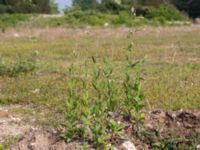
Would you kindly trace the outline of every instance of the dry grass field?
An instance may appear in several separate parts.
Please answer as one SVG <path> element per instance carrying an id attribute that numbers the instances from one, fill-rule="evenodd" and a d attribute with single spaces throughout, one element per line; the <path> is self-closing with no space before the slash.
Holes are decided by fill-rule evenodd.
<path id="1" fill-rule="evenodd" d="M 199 109 L 200 95 L 200 26 L 184 26 L 182 27 L 164 27 L 118 28 L 114 29 L 108 28 L 69 29 L 61 28 L 31 29 L 12 29 L 6 32 L 0 34 L 0 53 L 1 59 L 8 64 L 20 57 L 31 57 L 32 54 L 37 53 L 38 61 L 37 59 L 38 66 L 36 72 L 25 74 L 19 74 L 19 76 L 12 78 L 5 76 L 0 76 L 1 90 L 1 94 L 0 99 L 2 104 L 10 104 L 14 103 L 23 104 L 42 104 L 47 105 L 56 104 L 65 99 L 65 78 L 64 74 L 67 67 L 72 63 L 77 64 L 81 64 L 84 59 L 92 56 L 101 57 L 108 56 L 115 63 L 120 63 L 123 59 L 124 50 L 132 41 L 134 44 L 134 52 L 137 59 L 146 58 L 143 67 L 143 71 L 145 75 L 145 79 L 143 83 L 143 89 L 149 104 L 148 108 L 178 109 L 185 108 Z M 37 89 L 40 91 L 36 95 L 31 92 Z M 131 34 L 131 38 L 127 38 Z"/>
<path id="2" fill-rule="evenodd" d="M 56 28 L 35 28 L 31 29 L 25 28 L 9 29 L 4 33 L 0 33 L 0 107 L 6 107 L 12 105 L 16 105 L 21 107 L 15 107 L 10 110 L 13 113 L 34 116 L 36 119 L 36 124 L 55 126 L 59 124 L 62 119 L 62 112 L 64 108 L 67 95 L 67 68 L 72 64 L 82 67 L 84 60 L 93 56 L 99 59 L 107 56 L 115 66 L 122 67 L 124 59 L 124 51 L 130 43 L 133 43 L 134 51 L 134 56 L 136 60 L 146 58 L 141 68 L 144 80 L 142 82 L 142 90 L 144 91 L 146 103 L 145 110 L 153 110 L 157 109 L 170 110 L 188 109 L 195 110 L 200 110 L 200 26 L 196 25 L 191 26 L 171 27 L 149 27 L 127 28 L 123 27 L 119 28 L 83 28 L 78 29 Z M 29 62 L 27 71 L 15 71 L 20 69 L 19 60 L 35 59 L 36 66 L 31 70 L 32 64 Z M 2 68 L 5 64 L 8 68 L 13 66 L 11 73 L 4 73 Z M 120 76 L 121 70 L 115 75 Z M 90 73 L 90 68 L 87 69 Z"/>

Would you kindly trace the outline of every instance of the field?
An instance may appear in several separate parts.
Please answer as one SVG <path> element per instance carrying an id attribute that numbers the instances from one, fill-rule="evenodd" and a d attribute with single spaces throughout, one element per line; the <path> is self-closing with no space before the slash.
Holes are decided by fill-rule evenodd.
<path id="1" fill-rule="evenodd" d="M 69 76 L 68 69 L 72 63 L 81 71 L 85 60 L 90 60 L 94 57 L 99 61 L 99 65 L 103 67 L 103 58 L 107 57 L 110 61 L 119 71 L 116 70 L 115 75 L 120 78 L 123 74 L 120 68 L 122 68 L 125 60 L 124 52 L 131 43 L 133 47 L 134 59 L 139 60 L 144 58 L 144 63 L 139 67 L 143 78 L 142 82 L 142 90 L 145 96 L 145 105 L 144 110 L 148 111 L 160 109 L 166 111 L 178 110 L 182 109 L 199 110 L 200 108 L 200 26 L 196 25 L 172 27 L 142 27 L 128 28 L 124 27 L 116 28 L 101 28 L 95 27 L 89 28 L 71 29 L 59 27 L 55 28 L 24 28 L 8 29 L 0 34 L 0 107 L 5 108 L 10 107 L 13 109 L 8 109 L 10 113 L 28 116 L 34 118 L 33 124 L 51 127 L 58 127 L 63 121 L 64 116 L 62 112 L 65 110 L 65 105 L 68 95 L 67 89 Z M 92 71 L 92 67 L 88 67 L 89 75 Z M 9 68 L 6 72 L 2 66 Z M 79 78 L 83 76 L 80 71 Z M 19 61 L 24 59 L 24 63 Z M 25 65 L 24 69 L 20 65 Z"/>

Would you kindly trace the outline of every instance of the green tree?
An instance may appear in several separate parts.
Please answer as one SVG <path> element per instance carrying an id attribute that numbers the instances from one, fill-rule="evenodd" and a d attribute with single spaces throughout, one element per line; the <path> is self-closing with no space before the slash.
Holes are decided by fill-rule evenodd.
<path id="1" fill-rule="evenodd" d="M 73 6 L 78 5 L 79 5 L 81 9 L 85 10 L 92 9 L 96 9 L 98 2 L 95 0 L 73 0 Z"/>
<path id="2" fill-rule="evenodd" d="M 50 6 L 52 15 L 53 14 L 59 13 L 58 6 L 55 2 L 54 0 L 50 0 Z"/>
<path id="3" fill-rule="evenodd" d="M 58 10 L 56 5 L 53 0 L 0 0 L 0 13 L 46 13 L 59 12 L 56 10 Z"/>
<path id="4" fill-rule="evenodd" d="M 121 11 L 130 11 L 132 6 L 136 5 L 135 4 L 136 0 L 102 0 L 101 3 L 98 8 L 99 8 L 100 11 L 104 12 L 108 12 L 117 13 L 117 14 Z"/>
<path id="5" fill-rule="evenodd" d="M 185 1 L 181 0 L 171 0 L 170 2 L 174 4 L 175 4 L 176 7 L 180 10 L 185 12 L 189 14 L 189 16 L 194 18 L 199 17 L 200 17 L 200 1 L 198 0 L 183 0 Z"/>

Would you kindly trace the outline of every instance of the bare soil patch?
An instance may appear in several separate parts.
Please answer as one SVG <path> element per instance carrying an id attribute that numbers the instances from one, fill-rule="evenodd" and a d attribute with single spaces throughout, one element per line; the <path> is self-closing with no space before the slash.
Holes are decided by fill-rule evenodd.
<path id="1" fill-rule="evenodd" d="M 133 130 L 131 130 L 131 125 L 127 119 L 119 116 L 113 116 L 116 120 L 120 120 L 122 124 L 126 125 L 125 129 L 127 134 L 126 138 L 117 137 L 113 137 L 113 141 L 109 141 L 115 145 L 117 149 L 122 150 L 122 144 L 128 140 L 132 142 L 138 150 L 143 149 L 152 149 L 159 146 L 163 144 L 167 149 L 169 145 L 174 149 L 178 149 L 183 147 L 187 148 L 193 146 L 197 147 L 200 141 L 200 112 L 198 111 L 185 110 L 173 111 L 165 112 L 161 110 L 155 110 L 150 112 L 146 113 L 146 117 L 144 123 L 145 129 L 141 136 L 135 135 Z M 16 117 L 10 117 L 11 115 L 6 112 L 0 111 L 0 138 L 2 142 L 7 136 L 19 136 L 18 141 L 9 149 L 14 150 L 63 150 L 67 149 L 74 150 L 80 150 L 82 144 L 77 141 L 70 143 L 65 143 L 65 141 L 61 139 L 57 130 L 51 129 L 50 130 L 46 129 L 33 128 L 32 126 L 23 124 L 21 118 L 16 119 Z"/>
<path id="2" fill-rule="evenodd" d="M 166 146 L 170 144 L 174 146 L 174 147 L 178 147 L 177 149 L 183 148 L 184 149 L 192 148 L 192 146 L 196 148 L 200 141 L 200 112 L 198 111 L 186 110 L 172 111 L 166 112 L 159 110 L 155 110 L 146 115 L 146 119 L 144 124 L 147 131 L 154 135 L 155 136 L 147 136 L 144 138 L 145 142 L 148 146 L 148 148 L 152 148 L 153 144 L 155 144 L 156 141 L 165 142 Z"/>
<path id="3" fill-rule="evenodd" d="M 31 130 L 27 132 L 26 132 L 19 140 L 17 144 L 12 147 L 11 150 L 80 150 L 81 148 L 81 146 L 77 143 L 72 143 L 68 144 L 64 142 L 64 141 L 59 138 L 58 134 L 51 130 Z"/>
<path id="4" fill-rule="evenodd" d="M 26 119 L 26 117 L 24 116 L 16 115 L 9 112 L 9 109 L 11 109 L 14 107 L 9 108 L 8 110 L 8 107 L 0 107 L 0 143 L 5 141 L 8 137 L 14 137 L 22 135 L 27 131 L 32 128 L 34 127 L 32 126 L 25 121 Z"/>

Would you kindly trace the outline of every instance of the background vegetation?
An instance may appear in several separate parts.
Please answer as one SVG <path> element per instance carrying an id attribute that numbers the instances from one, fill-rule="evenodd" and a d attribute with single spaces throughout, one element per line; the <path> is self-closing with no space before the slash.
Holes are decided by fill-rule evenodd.
<path id="1" fill-rule="evenodd" d="M 88 26 L 117 26 L 121 25 L 130 26 L 139 26 L 148 24 L 151 25 L 170 25 L 174 24 L 178 25 L 183 24 L 189 24 L 189 17 L 194 18 L 199 16 L 199 1 L 194 0 L 192 1 L 185 1 L 183 2 L 178 0 L 174 1 L 150 0 L 152 1 L 138 0 L 102 0 L 101 2 L 94 0 L 73 0 L 73 6 L 65 9 L 64 11 L 65 15 L 52 17 L 44 16 L 38 14 L 44 13 L 47 14 L 58 13 L 58 8 L 54 1 L 50 0 L 40 1 L 35 0 L 29 1 L 18 1 L 0 0 L 0 13 L 3 15 L 0 15 L 0 29 L 1 27 L 3 32 L 5 28 L 9 27 L 24 26 L 28 26 L 32 27 L 37 26 L 45 27 L 43 26 L 68 26 L 72 27 L 79 26 L 77 27 Z"/>
<path id="2" fill-rule="evenodd" d="M 57 5 L 51 0 L 18 0 L 0 0 L 0 14 L 9 13 L 9 14 L 18 13 L 58 13 Z"/>

